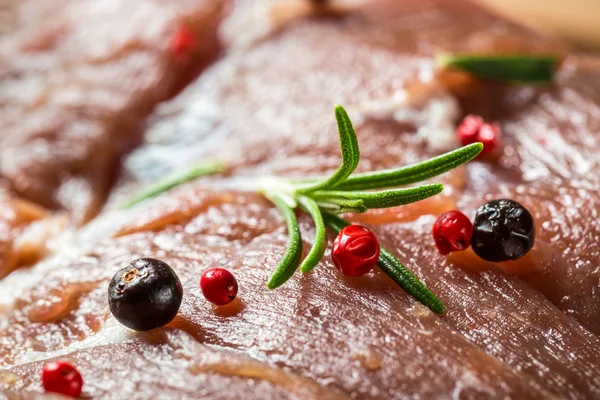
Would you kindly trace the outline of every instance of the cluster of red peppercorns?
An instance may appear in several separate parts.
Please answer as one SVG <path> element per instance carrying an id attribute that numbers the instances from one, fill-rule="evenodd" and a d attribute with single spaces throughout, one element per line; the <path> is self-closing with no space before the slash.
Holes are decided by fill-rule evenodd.
<path id="1" fill-rule="evenodd" d="M 442 255 L 464 250 L 471 246 L 476 254 L 483 259 L 492 262 L 500 262 L 519 259 L 533 247 L 535 234 L 533 217 L 525 207 L 513 200 L 507 199 L 501 199 L 488 202 L 479 208 L 473 224 L 462 212 L 455 210 L 449 211 L 439 216 L 433 226 L 433 236 L 436 247 Z M 457 127 L 457 134 L 462 145 L 466 145 L 480 141 L 484 145 L 480 156 L 495 152 L 500 145 L 501 130 L 498 124 L 488 123 L 480 116 L 471 114 L 466 116 Z"/>
<path id="2" fill-rule="evenodd" d="M 457 134 L 462 145 L 466 145 L 478 142 L 483 143 L 483 149 L 479 156 L 484 156 L 495 152 L 499 147 L 501 143 L 500 139 L 501 133 L 499 125 L 494 123 L 488 123 L 481 116 L 471 114 L 466 116 L 459 124 L 457 130 Z"/>
<path id="3" fill-rule="evenodd" d="M 501 262 L 515 260 L 525 255 L 533 246 L 535 238 L 535 225 L 531 213 L 523 206 L 514 200 L 506 199 L 501 199 L 488 202 L 478 208 L 473 224 L 462 212 L 455 210 L 449 211 L 439 216 L 433 226 L 433 238 L 440 253 L 445 255 L 451 252 L 466 250 L 470 245 L 476 254 L 484 260 L 494 262 Z"/>

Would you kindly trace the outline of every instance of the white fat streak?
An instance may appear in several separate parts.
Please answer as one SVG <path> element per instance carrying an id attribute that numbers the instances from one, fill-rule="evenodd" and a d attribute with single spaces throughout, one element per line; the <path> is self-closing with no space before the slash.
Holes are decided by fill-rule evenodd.
<path id="1" fill-rule="evenodd" d="M 318 11 L 320 7 L 326 7 L 335 12 L 347 12 L 369 2 L 369 0 L 331 0 L 327 5 L 318 7 L 305 0 L 274 0 L 267 2 L 253 2 L 246 7 L 242 6 L 235 10 L 232 17 L 223 24 L 220 34 L 231 50 L 244 49 L 251 47 L 270 35 L 279 30 L 288 23 L 299 18 L 309 16 Z"/>
<path id="2" fill-rule="evenodd" d="M 472 371 L 464 371 L 460 378 L 456 381 L 454 389 L 452 393 L 452 399 L 458 400 L 462 398 L 461 394 L 463 390 L 471 388 L 484 393 L 485 393 L 493 398 L 496 394 L 495 390 L 489 386 L 485 384 L 474 375 Z"/>
<path id="3" fill-rule="evenodd" d="M 269 11 L 273 4 L 269 3 L 263 3 L 253 4 L 248 12 L 240 11 L 245 15 L 240 23 L 239 19 L 242 19 L 234 13 L 232 17 L 227 21 L 223 25 L 220 32 L 223 39 L 228 45 L 228 49 L 244 49 L 250 47 L 271 33 L 275 28 L 274 24 L 269 16 Z"/>
<path id="4" fill-rule="evenodd" d="M 363 118 L 386 119 L 392 119 L 399 122 L 408 122 L 418 127 L 417 138 L 425 141 L 430 149 L 437 151 L 448 151 L 454 149 L 459 145 L 455 131 L 457 122 L 461 114 L 461 109 L 457 98 L 441 85 L 433 81 L 433 69 L 424 67 L 419 74 L 418 93 L 412 93 L 404 89 L 395 92 L 389 97 L 373 99 L 360 104 L 356 110 Z"/>
<path id="5" fill-rule="evenodd" d="M 132 337 L 136 333 L 121 325 L 115 318 L 111 317 L 98 332 L 81 341 L 74 342 L 63 348 L 54 351 L 46 352 L 29 351 L 19 357 L 13 365 L 9 366 L 10 368 L 29 363 L 39 361 L 60 357 L 71 353 L 89 348 L 106 345 L 121 343 Z"/>
<path id="6" fill-rule="evenodd" d="M 460 107 L 458 101 L 453 95 L 446 93 L 445 95 L 432 98 L 422 112 L 420 118 L 422 122 L 417 133 L 419 137 L 427 141 L 428 146 L 433 150 L 440 151 L 448 151 L 456 148 L 459 144 L 456 134 L 456 125 L 461 113 Z"/>
<path id="7" fill-rule="evenodd" d="M 40 281 L 46 270 L 44 260 L 31 269 L 19 269 L 13 272 L 6 277 L 0 280 L 0 315 L 9 315 L 12 311 L 14 302 L 18 296 Z M 0 329 L 2 326 L 2 322 L 8 322 L 3 319 L 0 319 Z"/>
<path id="8" fill-rule="evenodd" d="M 64 230 L 58 235 L 49 240 L 49 249 L 57 252 L 36 263 L 33 267 L 17 269 L 4 278 L 0 280 L 0 315 L 7 315 L 11 313 L 13 308 L 14 303 L 17 297 L 36 284 L 51 270 L 56 266 L 56 257 L 68 260 L 80 258 L 84 258 L 85 250 L 74 242 L 75 229 L 71 227 Z M 0 319 L 0 328 L 2 328 L 2 323 L 7 321 Z"/>
<path id="9" fill-rule="evenodd" d="M 32 286 L 37 280 L 32 278 L 31 274 L 23 274 L 22 271 L 15 271 L 0 281 L 0 315 L 8 315 L 12 309 L 13 304 L 15 299 L 18 294 L 23 292 L 26 288 Z M 0 319 L 0 328 L 3 328 L 3 322 L 8 322 L 4 319 Z"/>

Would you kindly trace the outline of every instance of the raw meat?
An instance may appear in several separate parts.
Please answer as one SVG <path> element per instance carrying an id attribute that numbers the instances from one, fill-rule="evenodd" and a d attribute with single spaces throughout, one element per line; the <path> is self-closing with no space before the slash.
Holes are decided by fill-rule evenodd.
<path id="1" fill-rule="evenodd" d="M 81 223 L 89 220 L 99 211 L 117 171 L 120 157 L 139 141 L 144 118 L 158 102 L 172 95 L 198 71 L 216 56 L 219 47 L 216 32 L 226 2 L 208 0 L 196 1 L 125 1 L 121 0 L 81 1 L 62 0 L 50 2 L 28 1 L 12 1 L 7 7 L 11 28 L 0 37 L 0 173 L 18 195 L 50 208 L 65 208 Z M 189 31 L 198 41 L 183 58 L 172 51 L 168 44 L 181 28 Z"/>
<path id="2" fill-rule="evenodd" d="M 345 104 L 356 124 L 361 150 L 361 171 L 416 162 L 439 152 L 413 122 L 365 111 L 364 104 L 390 104 L 395 95 L 432 77 L 433 56 L 440 51 L 565 52 L 565 47 L 489 15 L 464 2 L 378 0 L 349 11 L 293 18 L 261 39 L 231 51 L 175 99 L 160 107 L 150 120 L 143 145 L 124 161 L 124 172 L 103 213 L 51 256 L 27 271 L 18 270 L 0 282 L 0 310 L 6 317 L 0 323 L 0 391 L 39 392 L 38 375 L 44 360 L 58 358 L 75 362 L 84 372 L 85 394 L 105 398 L 154 394 L 206 397 L 307 398 L 556 398 L 589 399 L 600 397 L 600 340 L 597 328 L 600 306 L 595 300 L 593 268 L 600 256 L 594 248 L 597 225 L 587 223 L 599 199 L 593 176 L 595 84 L 587 58 L 573 55 L 576 68 L 562 70 L 556 86 L 508 88 L 460 80 L 444 84 L 464 113 L 477 112 L 503 123 L 505 147 L 499 157 L 478 161 L 440 177 L 448 189 L 436 198 L 412 205 L 351 217 L 371 226 L 384 245 L 404 262 L 447 304 L 447 316 L 438 317 L 400 290 L 378 270 L 358 279 L 341 278 L 327 255 L 310 275 L 295 275 L 283 288 L 267 292 L 265 280 L 283 253 L 287 236 L 282 218 L 271 204 L 251 191 L 257 178 L 266 174 L 298 176 L 331 172 L 340 162 L 332 105 Z M 429 232 L 438 213 L 458 206 L 470 215 L 489 197 L 508 196 L 523 202 L 535 213 L 539 238 L 533 252 L 517 263 L 497 266 L 482 262 L 468 253 L 442 257 L 435 248 Z M 181 278 L 185 294 L 180 314 L 168 327 L 149 334 L 133 334 L 110 317 L 105 290 L 113 273 L 132 259 L 143 256 L 156 257 L 170 264 Z M 116 209 L 131 193 L 168 171 L 208 157 L 230 161 L 229 177 L 212 177 L 188 184 L 127 211 Z M 239 300 L 217 310 L 203 299 L 197 283 L 203 270 L 216 266 L 229 268 L 240 284 Z M 530 124 L 550 138 L 544 151 L 535 151 Z M 312 239 L 312 225 L 305 215 L 300 219 L 304 240 Z M 438 114 L 418 117 L 451 119 L 457 116 L 443 107 Z"/>

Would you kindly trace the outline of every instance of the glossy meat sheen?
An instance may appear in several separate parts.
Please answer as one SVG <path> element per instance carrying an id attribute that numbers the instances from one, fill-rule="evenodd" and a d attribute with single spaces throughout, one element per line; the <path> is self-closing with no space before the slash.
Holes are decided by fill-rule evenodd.
<path id="1" fill-rule="evenodd" d="M 306 379 L 226 350 L 216 350 L 200 344 L 184 332 L 167 329 L 125 338 L 123 342 L 118 344 L 98 346 L 59 358 L 70 361 L 87 378 L 82 396 L 93 396 L 99 398 L 120 398 L 135 393 L 135 398 L 155 398 L 159 393 L 161 398 L 193 398 L 212 399 L 216 398 L 231 399 L 318 399 L 333 400 L 343 398 L 339 392 L 327 389 Z M 16 369 L 9 374 L 0 371 L 0 380 L 12 379 L 18 382 L 13 391 L 35 388 L 39 390 L 41 385 L 37 378 L 44 363 L 36 362 Z M 126 380 L 114 380 L 115 374 L 127 375 Z M 131 369 L 131 365 L 138 365 L 144 367 Z M 152 379 L 160 375 L 164 379 Z"/>
<path id="2" fill-rule="evenodd" d="M 511 52 L 533 50 L 541 52 L 564 51 L 560 46 L 531 37 L 500 22 L 491 23 L 486 14 L 460 12 L 460 4 L 450 7 L 454 23 L 447 23 L 448 12 L 430 11 L 416 13 L 422 6 L 406 1 L 397 15 L 383 7 L 372 7 L 367 12 L 348 15 L 344 18 L 326 17 L 291 24 L 280 34 L 260 44 L 250 52 L 239 52 L 230 56 L 174 101 L 158 111 L 158 122 L 147 132 L 150 144 L 130 158 L 126 164 L 135 176 L 145 178 L 160 175 L 169 165 L 180 166 L 200 157 L 231 159 L 240 174 L 315 174 L 334 169 L 339 161 L 337 138 L 329 111 L 335 103 L 344 103 L 355 121 L 360 121 L 359 105 L 369 100 L 385 98 L 414 80 L 418 74 L 427 74 L 432 60 L 425 56 L 441 51 L 495 50 Z M 539 270 L 535 276 L 524 277 L 563 310 L 572 315 L 594 333 L 600 333 L 600 277 L 596 202 L 600 201 L 593 187 L 597 180 L 592 171 L 598 164 L 597 120 L 600 82 L 599 61 L 593 58 L 572 56 L 566 60 L 555 84 L 548 88 L 521 87 L 503 90 L 491 85 L 464 99 L 464 113 L 476 112 L 503 124 L 505 145 L 499 158 L 471 164 L 463 194 L 453 197 L 471 218 L 479 206 L 491 198 L 508 197 L 524 202 L 533 209 L 537 209 L 538 247 L 549 253 L 535 267 L 522 263 L 506 267 L 510 272 L 528 275 L 532 268 Z M 416 128 L 385 119 L 366 118 L 358 123 L 361 160 L 358 170 L 385 168 L 414 162 L 433 155 L 421 137 L 412 134 Z M 527 193 L 530 184 L 546 194 L 543 199 Z M 462 181 L 452 183 L 453 175 L 446 175 L 445 182 L 461 189 Z M 485 263 L 475 262 L 474 268 L 489 268 Z M 311 57 L 296 57 L 310 51 Z M 202 145 L 192 146 L 193 141 L 201 141 Z M 177 158 L 164 155 L 172 151 Z"/>
<path id="3" fill-rule="evenodd" d="M 52 216 L 44 209 L 26 200 L 20 199 L 0 191 L 0 279 L 7 275 L 19 266 L 32 264 L 45 256 L 49 251 L 50 239 L 56 236 L 64 229 L 66 222 L 65 216 L 58 215 Z"/>
<path id="4" fill-rule="evenodd" d="M 579 256 L 569 252 L 543 250 L 557 243 L 555 249 L 585 246 L 591 264 L 596 263 L 589 229 L 574 212 L 555 235 L 543 231 L 546 217 L 551 227 L 561 209 L 574 210 L 572 200 L 586 194 L 590 214 L 598 197 L 586 174 L 578 179 L 582 186 L 572 186 L 565 176 L 550 174 L 548 155 L 560 154 L 558 146 L 537 157 L 519 143 L 527 138 L 519 127 L 530 115 L 520 113 L 519 99 L 529 99 L 532 124 L 537 120 L 538 89 L 522 88 L 464 102 L 465 111 L 480 110 L 506 122 L 506 146 L 500 159 L 474 163 L 441 177 L 450 189 L 437 198 L 413 205 L 354 217 L 370 225 L 383 243 L 432 288 L 447 305 L 447 315 L 439 318 L 401 291 L 377 269 L 361 278 L 341 278 L 327 255 L 310 275 L 297 275 L 275 292 L 264 288 L 268 276 L 285 250 L 286 234 L 282 218 L 270 204 L 255 194 L 226 190 L 252 188 L 254 176 L 265 174 L 303 175 L 334 170 L 340 161 L 332 105 L 343 103 L 356 123 L 362 154 L 361 171 L 418 161 L 434 154 L 413 125 L 378 119 L 354 117 L 363 102 L 388 97 L 427 71 L 438 50 L 551 50 L 559 47 L 461 3 L 381 0 L 345 15 L 297 19 L 253 47 L 235 50 L 154 115 L 143 146 L 126 160 L 126 172 L 109 205 L 118 206 L 131 191 L 167 171 L 200 158 L 217 157 L 232 161 L 232 173 L 247 175 L 241 178 L 212 178 L 184 186 L 130 210 L 106 212 L 53 257 L 0 281 L 0 305 L 5 304 L 6 323 L 0 318 L 0 363 L 14 379 L 0 379 L 0 391 L 38 391 L 36 377 L 44 358 L 66 358 L 79 364 L 89 380 L 89 394 L 101 397 L 131 396 L 150 381 L 153 395 L 182 393 L 202 383 L 210 396 L 228 398 L 221 388 L 262 398 L 281 398 L 283 381 L 295 382 L 306 391 L 297 398 L 336 396 L 363 398 L 596 398 L 600 396 L 600 338 L 590 330 L 598 313 L 589 297 L 573 298 L 574 311 L 585 302 L 590 313 L 573 312 L 576 321 L 552 303 L 562 305 L 544 283 L 531 287 L 519 277 L 500 273 L 498 266 L 477 261 L 467 253 L 446 258 L 437 253 L 429 232 L 437 214 L 459 204 L 470 217 L 485 195 L 509 195 L 527 206 L 538 220 L 539 256 L 550 254 L 562 263 L 546 262 L 540 276 L 554 278 L 554 289 L 571 293 L 593 287 L 583 274 L 578 282 L 569 280 Z M 109 314 L 105 293 L 110 276 L 133 259 L 146 256 L 161 258 L 175 269 L 185 289 L 181 312 L 168 329 L 155 331 L 156 336 L 128 336 Z M 197 284 L 202 271 L 215 266 L 231 269 L 239 283 L 238 299 L 225 308 L 214 308 L 203 299 Z M 584 154 L 593 143 L 593 124 L 580 117 L 576 135 L 556 129 L 551 133 Z M 136 367 L 130 385 L 110 386 L 122 375 L 122 364 Z M 580 159 L 570 152 L 564 170 L 573 175 Z M 312 240 L 312 224 L 303 216 L 300 224 L 306 241 Z M 552 181 L 526 175 L 545 166 Z M 247 368 L 224 369 L 246 357 L 254 359 Z M 197 370 L 206 351 L 219 361 Z M 163 373 L 165 364 L 184 375 L 185 379 Z M 89 360 L 113 358 L 122 362 L 104 363 Z M 568 232 L 581 233 L 577 240 L 566 237 Z M 230 349 L 244 354 L 231 360 Z M 522 269 L 532 263 L 529 257 L 521 261 Z M 570 93 L 574 83 L 560 83 Z M 23 289 L 16 284 L 25 279 L 30 283 Z M 555 116 L 564 108 L 553 105 Z M 529 189 L 518 189 L 527 180 Z M 286 386 L 285 393 L 299 393 Z"/>
<path id="5" fill-rule="evenodd" d="M 490 23 L 489 17 L 477 12 L 461 13 L 458 4 L 452 15 L 457 25 L 444 23 L 446 14 L 434 10 L 415 14 L 421 7 L 406 1 L 400 14 L 384 13 L 385 7 L 373 7 L 363 14 L 351 14 L 345 18 L 321 17 L 310 22 L 294 23 L 279 35 L 257 46 L 250 52 L 233 53 L 175 100 L 159 110 L 156 124 L 148 132 L 149 145 L 132 156 L 126 164 L 134 176 L 149 179 L 199 158 L 221 158 L 232 161 L 240 174 L 309 174 L 335 168 L 339 160 L 337 138 L 329 111 L 335 103 L 344 103 L 355 121 L 361 118 L 351 111 L 366 101 L 387 97 L 428 70 L 431 60 L 423 55 L 433 55 L 438 51 L 495 49 L 507 51 L 563 51 L 559 46 L 530 37 L 501 22 Z M 546 203 L 537 219 L 537 225 L 563 230 L 559 237 L 538 231 L 538 247 L 546 249 L 558 242 L 563 253 L 553 250 L 557 257 L 551 266 L 540 266 L 541 273 L 529 280 L 551 300 L 595 333 L 600 333 L 599 269 L 600 255 L 595 237 L 599 235 L 595 217 L 597 196 L 584 187 L 575 191 L 592 215 L 588 222 L 574 206 L 576 199 L 559 193 L 553 179 L 571 180 L 577 186 L 596 179 L 591 172 L 598 162 L 595 115 L 598 111 L 599 61 L 584 57 L 569 57 L 552 88 L 524 87 L 500 91 L 495 87 L 485 88 L 473 98 L 465 98 L 465 112 L 476 112 L 501 122 L 505 131 L 503 154 L 497 159 L 471 164 L 464 195 L 453 197 L 471 218 L 486 198 L 498 198 L 498 187 L 504 188 L 502 196 L 528 202 L 518 191 L 523 191 L 533 181 L 557 200 L 555 208 Z M 432 155 L 422 138 L 412 134 L 416 128 L 392 121 L 368 118 L 358 125 L 362 160 L 358 170 L 384 168 L 414 162 Z M 580 224 L 573 235 L 558 221 L 570 215 L 569 223 Z M 531 267 L 523 266 L 510 271 L 529 274 Z M 459 187 L 449 174 L 445 182 Z M 309 49 L 312 56 L 297 58 Z M 584 245 L 584 258 L 576 248 Z M 530 206 L 539 207 L 541 202 L 531 201 Z M 475 29 L 478 35 L 463 37 Z M 405 23 L 390 23 L 398 18 Z M 365 37 L 365 29 L 374 33 Z M 303 80 L 296 79 L 309 71 Z"/>
<path id="6" fill-rule="evenodd" d="M 427 245 L 435 216 L 430 215 L 422 217 L 411 223 L 399 224 L 382 228 L 381 233 L 385 246 L 396 249 L 401 259 L 409 260 L 413 270 L 427 282 L 451 311 L 447 313 L 447 322 L 489 354 L 496 356 L 527 374 L 541 379 L 545 387 L 563 391 L 562 396 L 593 398 L 600 392 L 600 351 L 598 347 L 600 340 L 597 335 L 592 334 L 545 299 L 542 294 L 537 293 L 526 284 L 513 276 L 506 276 L 491 270 L 475 273 L 469 271 L 469 266 L 450 261 L 434 251 L 434 244 Z"/>
<path id="7" fill-rule="evenodd" d="M 222 158 L 233 163 L 238 174 L 322 174 L 324 169 L 333 170 L 339 165 L 339 144 L 333 117 L 333 105 L 343 103 L 357 126 L 361 151 L 359 170 L 387 168 L 420 160 L 435 153 L 426 151 L 424 141 L 412 135 L 416 127 L 391 121 L 369 119 L 362 124 L 356 110 L 364 102 L 389 97 L 415 79 L 420 71 L 429 72 L 436 52 L 459 50 L 550 51 L 557 46 L 490 16 L 462 2 L 403 1 L 395 5 L 385 1 L 376 1 L 373 6 L 361 6 L 361 11 L 316 17 L 289 23 L 281 33 L 269 37 L 249 50 L 239 50 L 230 54 L 173 101 L 161 106 L 153 118 L 155 122 L 146 134 L 146 145 L 126 161 L 128 175 L 150 181 L 172 168 L 184 166 L 201 158 Z"/>
<path id="8" fill-rule="evenodd" d="M 139 141 L 141 121 L 158 102 L 172 95 L 191 78 L 191 74 L 214 57 L 218 49 L 216 30 L 224 2 L 179 0 L 166 2 L 150 0 L 132 2 L 123 0 L 87 1 L 60 0 L 56 2 L 22 1 L 12 2 L 7 6 L 14 17 L 10 19 L 11 29 L 0 38 L 0 176 L 8 181 L 12 190 L 22 196 L 45 206 L 68 209 L 78 222 L 85 222 L 95 215 L 103 203 L 117 170 L 120 157 Z M 176 56 L 169 51 L 169 41 L 181 27 L 186 27 L 199 38 L 196 47 L 183 57 Z"/>
<path id="9" fill-rule="evenodd" d="M 590 331 L 600 335 L 600 245 L 598 239 L 600 232 L 598 213 L 600 202 L 599 178 L 595 172 L 600 164 L 600 143 L 598 137 L 600 125 L 596 117 L 600 112 L 600 85 L 599 60 L 585 57 L 574 57 L 566 61 L 554 87 L 544 89 L 518 88 L 508 91 L 491 115 L 502 120 L 506 145 L 499 162 L 473 164 L 468 167 L 472 178 L 468 182 L 465 196 L 460 197 L 459 206 L 470 216 L 474 216 L 477 207 L 486 200 L 505 197 L 519 201 L 531 211 L 536 221 L 536 244 L 530 256 L 513 263 L 507 263 L 501 267 L 511 272 L 515 272 L 545 295 L 565 312 L 578 320 Z"/>
<path id="10" fill-rule="evenodd" d="M 384 276 L 377 275 L 355 281 L 340 279 L 330 261 L 319 266 L 319 273 L 301 279 L 297 276 L 277 293 L 263 289 L 270 268 L 282 254 L 286 235 L 281 219 L 269 204 L 254 195 L 219 197 L 193 190 L 178 203 L 194 202 L 198 208 L 209 207 L 204 213 L 188 215 L 184 210 L 178 214 L 183 223 L 159 228 L 159 232 L 144 230 L 94 245 L 95 250 L 88 260 L 91 264 L 78 268 L 87 272 L 85 276 L 70 273 L 64 291 L 79 291 L 80 308 L 68 304 L 40 305 L 39 300 L 56 282 L 40 282 L 35 291 L 20 300 L 11 318 L 35 318 L 39 321 L 53 321 L 56 315 L 63 314 L 51 339 L 40 342 L 19 342 L 15 320 L 3 333 L 0 351 L 8 356 L 3 362 L 22 363 L 33 358 L 21 351 L 26 348 L 42 351 L 57 351 L 75 339 L 59 332 L 78 330 L 97 330 L 99 326 L 81 319 L 80 309 L 95 309 L 102 321 L 109 314 L 105 298 L 99 299 L 91 280 L 105 283 L 114 268 L 131 254 L 159 256 L 173 267 L 181 279 L 186 294 L 179 317 L 170 325 L 189 333 L 202 343 L 240 350 L 260 360 L 279 366 L 348 394 L 366 398 L 393 397 L 419 393 L 430 397 L 440 393 L 460 393 L 464 396 L 537 397 L 548 395 L 540 384 L 484 352 L 457 333 L 445 322 L 395 288 Z M 237 277 L 240 287 L 240 300 L 218 310 L 202 299 L 197 281 L 199 272 L 216 265 L 231 269 Z M 41 338 L 35 331 L 36 326 L 48 336 L 47 325 L 30 323 L 30 336 Z M 52 273 L 62 275 L 73 269 L 72 264 L 53 267 Z M 153 206 L 163 210 L 166 204 L 158 202 Z M 395 321 L 391 330 L 389 321 Z"/>

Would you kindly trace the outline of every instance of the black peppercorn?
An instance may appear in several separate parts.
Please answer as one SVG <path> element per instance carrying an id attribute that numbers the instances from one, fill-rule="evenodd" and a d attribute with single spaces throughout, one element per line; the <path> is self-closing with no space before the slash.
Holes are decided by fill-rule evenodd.
<path id="1" fill-rule="evenodd" d="M 482 259 L 493 262 L 500 262 L 519 259 L 527 253 L 533 246 L 535 237 L 535 229 L 533 217 L 527 209 L 517 202 L 509 199 L 501 199 L 488 202 L 479 208 L 475 217 L 473 234 L 471 244 L 474 252 Z"/>
<path id="2" fill-rule="evenodd" d="M 162 261 L 150 258 L 142 258 L 133 261 L 126 267 L 118 271 L 113 277 L 109 285 L 108 292 L 109 307 L 112 313 L 119 322 L 133 330 L 144 331 L 164 326 L 174 319 L 179 309 L 182 300 L 183 290 L 179 279 L 171 267 Z"/>

